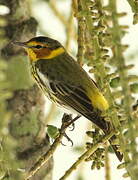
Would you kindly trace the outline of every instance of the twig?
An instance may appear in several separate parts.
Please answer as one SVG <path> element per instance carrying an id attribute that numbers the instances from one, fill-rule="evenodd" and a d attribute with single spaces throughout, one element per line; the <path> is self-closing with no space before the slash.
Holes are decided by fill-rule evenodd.
<path id="1" fill-rule="evenodd" d="M 138 155 L 137 150 L 137 146 L 135 138 L 135 128 L 134 121 L 133 119 L 131 105 L 132 107 L 132 98 L 129 83 L 127 79 L 128 79 L 128 74 L 126 70 L 125 69 L 126 66 L 125 61 L 122 50 L 121 41 L 121 31 L 120 26 L 118 20 L 116 16 L 117 12 L 117 5 L 116 1 L 108 1 L 110 2 L 109 5 L 112 10 L 112 16 L 113 29 L 112 34 L 114 45 L 113 43 L 114 51 L 114 55 L 116 64 L 115 64 L 120 78 L 120 82 L 122 87 L 122 93 L 124 96 L 122 107 L 124 110 L 125 108 L 125 117 L 127 117 L 127 123 L 129 131 L 129 141 L 131 142 L 129 146 L 129 152 L 131 153 L 132 157 L 132 161 L 130 162 L 130 158 L 128 153 L 126 150 L 126 144 L 125 140 L 121 146 L 121 150 L 122 149 L 124 155 L 124 159 L 126 163 L 130 163 L 128 167 L 127 165 L 126 168 L 129 174 L 133 180 L 136 180 L 137 178 L 138 161 L 137 160 Z"/>
<path id="2" fill-rule="evenodd" d="M 106 145 L 105 150 L 105 179 L 107 180 L 111 180 L 110 167 L 109 155 L 108 151 L 108 147 Z"/>
<path id="3" fill-rule="evenodd" d="M 78 10 L 78 0 L 72 0 L 72 6 L 74 13 L 75 18 L 76 17 Z"/>
<path id="4" fill-rule="evenodd" d="M 28 180 L 36 174 L 42 166 L 44 166 L 46 163 L 51 157 L 57 148 L 59 144 L 60 145 L 62 137 L 63 138 L 65 131 L 67 128 L 68 127 L 80 117 L 81 116 L 78 116 L 72 120 L 71 121 L 71 116 L 70 116 L 66 114 L 64 114 L 62 118 L 62 122 L 63 122 L 61 127 L 59 136 L 57 137 L 53 143 L 48 151 L 42 156 L 40 158 L 34 165 L 30 170 L 26 178 L 24 179 L 27 180 Z"/>
<path id="5" fill-rule="evenodd" d="M 49 5 L 53 11 L 56 16 L 56 18 L 57 16 L 59 20 L 66 26 L 68 26 L 68 25 L 67 21 L 64 17 L 58 10 L 56 6 L 56 1 L 55 0 L 51 0 L 49 3 Z"/>
<path id="6" fill-rule="evenodd" d="M 78 49 L 77 60 L 80 65 L 83 65 L 84 51 L 84 40 L 85 42 L 84 37 L 85 25 L 84 21 L 84 17 L 82 16 L 80 16 L 82 17 L 76 16 L 78 20 Z M 80 0 L 78 2 L 78 13 L 82 11 L 82 7 L 80 1 Z"/>
<path id="7" fill-rule="evenodd" d="M 66 34 L 67 38 L 65 47 L 66 47 L 67 50 L 71 49 L 70 48 L 70 44 L 72 36 L 73 32 L 74 34 L 73 30 L 74 32 L 73 21 L 73 12 L 71 9 L 70 15 L 67 22 L 68 24 L 68 26 L 66 28 Z"/>
<path id="8" fill-rule="evenodd" d="M 55 0 L 51 0 L 49 3 L 50 8 L 54 11 L 53 12 L 55 15 L 61 22 L 65 27 L 67 32 L 67 36 L 66 47 L 67 51 L 69 49 L 70 41 L 70 37 L 74 38 L 75 39 L 76 39 L 75 28 L 74 26 L 73 28 L 73 11 L 72 9 L 69 17 L 67 21 L 67 18 L 64 17 L 62 13 L 58 10 L 56 6 L 56 2 Z"/>
<path id="9" fill-rule="evenodd" d="M 131 6 L 132 12 L 137 13 L 138 13 L 138 7 L 135 1 L 133 0 L 127 0 L 130 6 Z"/>
<path id="10" fill-rule="evenodd" d="M 114 130 L 109 133 L 111 134 L 106 135 L 95 144 L 89 149 L 79 157 L 77 161 L 71 166 L 59 180 L 65 180 L 73 171 L 77 169 L 77 168 L 85 159 L 96 151 L 99 146 L 100 146 L 108 140 L 115 134 L 115 130 Z"/>

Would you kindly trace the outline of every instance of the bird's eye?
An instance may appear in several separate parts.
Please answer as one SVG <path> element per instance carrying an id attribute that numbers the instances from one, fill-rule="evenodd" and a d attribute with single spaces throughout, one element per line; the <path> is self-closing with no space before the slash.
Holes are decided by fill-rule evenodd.
<path id="1" fill-rule="evenodd" d="M 35 48 L 39 49 L 44 47 L 40 45 L 36 45 Z"/>

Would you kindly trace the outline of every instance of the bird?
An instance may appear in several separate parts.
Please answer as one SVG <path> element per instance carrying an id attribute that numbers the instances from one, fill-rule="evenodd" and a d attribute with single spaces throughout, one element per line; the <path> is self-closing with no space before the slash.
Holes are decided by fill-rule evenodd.
<path id="1" fill-rule="evenodd" d="M 103 116 L 101 115 L 103 111 L 109 110 L 109 104 L 107 100 L 101 92 L 96 83 L 88 74 L 67 51 L 61 43 L 51 38 L 43 36 L 36 36 L 25 42 L 13 42 L 13 44 L 23 47 L 27 53 L 30 61 L 30 65 L 31 73 L 38 86 L 51 101 L 67 109 L 71 109 L 89 120 L 102 130 L 104 134 L 108 134 L 112 128 L 111 122 L 105 121 Z M 112 140 L 116 138 L 115 134 L 109 141 L 119 161 L 122 161 L 123 157 L 122 153 L 118 151 L 118 145 L 112 145 Z"/>

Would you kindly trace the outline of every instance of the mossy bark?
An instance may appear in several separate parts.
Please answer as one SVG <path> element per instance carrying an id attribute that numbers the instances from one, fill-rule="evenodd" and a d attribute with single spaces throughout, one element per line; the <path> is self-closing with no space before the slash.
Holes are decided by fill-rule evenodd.
<path id="1" fill-rule="evenodd" d="M 9 81 L 9 88 L 12 93 L 12 97 L 7 100 L 7 111 L 10 112 L 10 116 L 8 126 L 8 132 L 7 136 L 11 137 L 12 140 L 14 140 L 14 144 L 8 153 L 8 147 L 5 151 L 9 154 L 11 154 L 12 158 L 8 159 L 8 157 L 3 157 L 3 160 L 7 162 L 9 166 L 3 165 L 7 171 L 4 176 L 11 180 L 14 179 L 23 179 L 26 171 L 30 169 L 33 164 L 42 154 L 48 150 L 49 146 L 49 142 L 48 138 L 45 133 L 45 130 L 43 125 L 44 113 L 44 99 L 41 92 L 38 88 L 33 82 L 31 78 L 28 66 L 30 65 L 26 58 L 24 58 L 24 52 L 19 48 L 12 45 L 11 41 L 17 41 L 15 40 L 25 41 L 35 36 L 37 25 L 36 20 L 30 16 L 28 0 L 0 0 L 0 4 L 8 7 L 11 12 L 7 15 L 3 16 L 7 23 L 3 28 L 5 35 L 4 37 L 6 40 L 1 50 L 1 55 L 4 60 L 7 61 L 8 66 L 6 74 Z M 51 180 L 52 176 L 52 172 L 53 162 L 51 158 L 48 163 L 31 179 L 36 180 L 42 180 L 46 178 L 47 180 Z M 3 147 L 3 151 L 5 150 Z"/>

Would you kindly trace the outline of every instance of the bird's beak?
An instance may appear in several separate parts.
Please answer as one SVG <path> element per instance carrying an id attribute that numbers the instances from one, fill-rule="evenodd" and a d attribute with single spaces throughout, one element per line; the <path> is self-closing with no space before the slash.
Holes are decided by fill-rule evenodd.
<path id="1" fill-rule="evenodd" d="M 26 42 L 12 42 L 12 44 L 26 48 L 28 48 L 28 46 Z"/>

